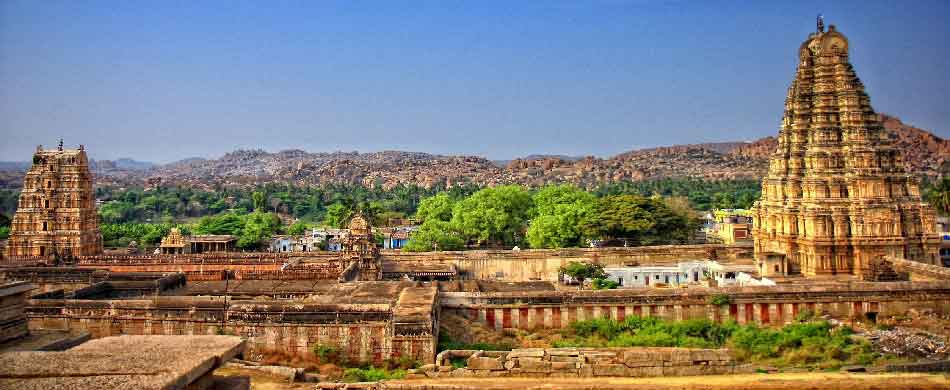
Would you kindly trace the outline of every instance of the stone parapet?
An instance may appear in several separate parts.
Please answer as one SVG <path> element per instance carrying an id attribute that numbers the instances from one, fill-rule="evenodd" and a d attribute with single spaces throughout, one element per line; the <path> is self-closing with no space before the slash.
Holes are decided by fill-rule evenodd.
<path id="1" fill-rule="evenodd" d="M 454 350 L 443 351 L 437 356 L 435 365 L 412 375 L 424 375 L 430 377 L 516 377 L 520 376 L 541 377 L 638 377 L 729 374 L 749 368 L 737 365 L 731 353 L 725 349 L 647 348 L 531 348 L 508 351 L 488 351 Z M 464 359 L 465 367 L 456 368 L 453 363 Z"/>
<path id="2" fill-rule="evenodd" d="M 26 315 L 24 310 L 26 301 L 27 294 L 34 288 L 31 284 L 21 281 L 2 284 L 0 284 L 0 343 L 26 336 L 29 332 Z"/>

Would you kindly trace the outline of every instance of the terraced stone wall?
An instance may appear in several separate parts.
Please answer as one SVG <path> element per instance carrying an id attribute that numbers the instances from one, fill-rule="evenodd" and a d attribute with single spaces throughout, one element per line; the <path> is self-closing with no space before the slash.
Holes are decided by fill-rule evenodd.
<path id="1" fill-rule="evenodd" d="M 461 279 L 472 279 L 514 281 L 558 281 L 558 271 L 561 266 L 571 261 L 582 261 L 595 262 L 608 266 L 661 265 L 673 265 L 688 260 L 715 259 L 723 263 L 734 264 L 753 264 L 752 245 L 730 245 L 708 244 L 706 245 L 672 245 L 617 248 L 580 248 L 558 249 L 452 251 L 438 252 L 409 252 L 389 250 L 381 251 L 382 261 L 405 262 L 442 263 L 454 264 Z"/>
<path id="2" fill-rule="evenodd" d="M 247 358 L 253 358 L 261 353 L 275 351 L 293 355 L 312 356 L 317 345 L 337 348 L 343 357 L 357 362 L 380 363 L 385 360 L 408 356 L 424 363 L 432 362 L 435 354 L 435 337 L 431 328 L 426 332 L 416 327 L 414 333 L 402 334 L 396 330 L 392 304 L 318 304 L 280 301 L 242 302 L 226 301 L 222 298 L 159 297 L 151 299 L 125 300 L 85 300 L 49 299 L 29 300 L 26 308 L 30 329 L 46 329 L 67 330 L 75 333 L 88 332 L 95 338 L 118 335 L 239 335 L 248 338 Z M 428 324 L 437 326 L 431 317 Z"/>
<path id="3" fill-rule="evenodd" d="M 574 321 L 605 317 L 621 320 L 631 315 L 660 317 L 671 320 L 706 318 L 716 321 L 733 320 L 741 324 L 750 323 L 773 326 L 779 326 L 792 322 L 803 310 L 826 314 L 845 320 L 865 317 L 869 312 L 881 315 L 899 315 L 911 308 L 919 310 L 929 309 L 941 313 L 950 313 L 950 281 L 931 281 L 930 282 L 842 283 L 781 286 L 765 286 L 730 288 L 650 289 L 632 289 L 601 291 L 563 291 L 475 293 L 445 292 L 441 297 L 442 310 L 455 313 L 497 329 L 510 328 L 562 328 Z M 713 298 L 721 304 L 712 304 Z"/>

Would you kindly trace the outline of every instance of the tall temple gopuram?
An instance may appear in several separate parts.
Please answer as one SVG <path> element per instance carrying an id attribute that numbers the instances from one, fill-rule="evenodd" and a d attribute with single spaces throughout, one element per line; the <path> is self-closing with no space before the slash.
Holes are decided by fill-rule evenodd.
<path id="1" fill-rule="evenodd" d="M 755 257 L 762 273 L 801 273 L 807 276 L 831 274 L 848 274 L 863 275 L 872 260 L 883 255 L 899 257 L 937 265 L 939 240 L 933 208 L 921 201 L 917 181 L 903 170 L 901 155 L 895 148 L 870 104 L 870 100 L 848 59 L 849 42 L 832 24 L 826 32 L 820 18 L 817 32 L 810 34 L 798 51 L 799 61 L 795 77 L 788 90 L 777 149 L 771 156 L 768 175 L 763 179 L 761 199 L 753 206 L 753 229 Z"/>
<path id="2" fill-rule="evenodd" d="M 31 167 L 25 176 L 16 212 L 13 218 L 7 249 L 7 256 L 63 257 L 102 254 L 102 239 L 98 225 L 92 176 L 83 146 L 76 150 L 64 150 L 61 140 L 56 150 L 44 150 L 40 145 L 34 154 Z"/>

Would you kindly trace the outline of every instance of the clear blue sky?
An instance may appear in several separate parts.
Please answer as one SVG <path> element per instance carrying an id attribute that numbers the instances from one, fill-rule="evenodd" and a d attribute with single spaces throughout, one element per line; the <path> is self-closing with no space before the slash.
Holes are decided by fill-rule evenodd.
<path id="1" fill-rule="evenodd" d="M 131 157 L 142 160 L 166 162 L 193 156 L 215 157 L 237 148 L 367 151 L 406 150 L 450 154 L 474 154 L 501 159 L 536 153 L 607 156 L 633 148 L 682 143 L 753 139 L 777 133 L 787 87 L 794 73 L 798 45 L 815 27 L 815 15 L 820 12 L 851 40 L 851 58 L 877 109 L 945 137 L 950 136 L 950 1 L 464 1 L 403 2 L 391 1 L 71 1 L 2 0 L 0 6 L 0 160 L 27 160 L 37 144 L 52 145 L 62 135 L 68 144 L 85 144 L 94 158 Z"/>

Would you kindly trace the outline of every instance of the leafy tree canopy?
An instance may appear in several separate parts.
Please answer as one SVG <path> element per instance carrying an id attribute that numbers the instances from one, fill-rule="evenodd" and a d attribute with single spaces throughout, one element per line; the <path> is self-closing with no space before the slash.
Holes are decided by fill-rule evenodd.
<path id="1" fill-rule="evenodd" d="M 559 271 L 563 274 L 571 277 L 581 282 L 588 279 L 606 279 L 608 276 L 604 270 L 603 266 L 599 264 L 588 262 L 582 262 L 572 261 L 560 267 Z"/>
<path id="2" fill-rule="evenodd" d="M 443 221 L 447 221 L 451 220 L 454 203 L 455 203 L 448 193 L 443 192 L 424 199 L 420 203 L 416 215 L 416 219 L 422 222 L 432 219 Z"/>
<path id="3" fill-rule="evenodd" d="M 430 218 L 420 226 L 418 230 L 411 235 L 409 242 L 405 245 L 405 250 L 414 252 L 418 252 L 438 250 L 459 250 L 464 249 L 465 242 L 450 222 L 443 221 L 438 219 Z"/>
<path id="4" fill-rule="evenodd" d="M 467 238 L 471 240 L 507 245 L 517 245 L 522 242 L 527 223 L 531 218 L 534 210 L 532 197 L 525 189 L 519 186 L 509 185 L 483 189 L 457 203 L 453 210 L 452 224 Z"/>

